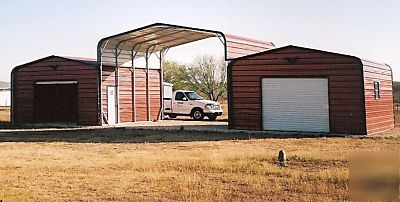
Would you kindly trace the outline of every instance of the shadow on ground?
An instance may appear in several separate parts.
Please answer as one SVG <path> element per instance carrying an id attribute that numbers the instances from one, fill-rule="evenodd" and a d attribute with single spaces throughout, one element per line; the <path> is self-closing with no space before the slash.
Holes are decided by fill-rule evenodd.
<path id="1" fill-rule="evenodd" d="M 131 128 L 121 127 L 119 128 L 80 129 L 58 129 L 38 130 L 0 131 L 0 142 L 59 142 L 82 143 L 151 143 L 174 142 L 212 141 L 233 140 L 247 140 L 254 139 L 277 138 L 292 138 L 315 137 L 324 137 L 328 134 L 301 134 L 297 133 L 277 134 L 262 132 L 227 131 L 201 131 L 191 130 L 159 129 L 137 128 Z"/>

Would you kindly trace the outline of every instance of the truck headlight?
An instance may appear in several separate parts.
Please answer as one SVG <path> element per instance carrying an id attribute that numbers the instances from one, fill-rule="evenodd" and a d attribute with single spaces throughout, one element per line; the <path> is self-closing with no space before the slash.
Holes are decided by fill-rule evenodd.
<path id="1" fill-rule="evenodd" d="M 207 109 L 213 109 L 214 105 L 210 104 L 206 104 L 205 107 Z"/>

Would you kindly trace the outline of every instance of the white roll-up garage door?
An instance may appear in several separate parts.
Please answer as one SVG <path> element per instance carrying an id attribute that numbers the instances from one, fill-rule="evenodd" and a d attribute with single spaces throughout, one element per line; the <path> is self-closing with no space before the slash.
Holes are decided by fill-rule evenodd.
<path id="1" fill-rule="evenodd" d="M 328 90 L 328 79 L 324 78 L 262 78 L 262 106 L 263 130 L 293 131 L 318 132 L 329 132 L 329 113 Z"/>

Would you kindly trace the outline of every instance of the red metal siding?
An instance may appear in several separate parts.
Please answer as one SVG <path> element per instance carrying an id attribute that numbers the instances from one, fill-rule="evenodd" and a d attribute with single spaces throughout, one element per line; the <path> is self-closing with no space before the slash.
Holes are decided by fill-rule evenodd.
<path id="1" fill-rule="evenodd" d="M 393 96 L 392 87 L 392 73 L 389 65 L 377 63 L 365 60 L 361 60 L 364 66 L 364 75 L 365 97 L 366 115 L 367 133 L 369 134 L 381 132 L 390 129 L 394 128 Z M 380 82 L 380 99 L 378 100 L 375 99 L 374 88 L 374 82 L 376 81 Z"/>
<path id="2" fill-rule="evenodd" d="M 96 67 L 88 64 L 55 56 L 51 56 L 22 66 L 16 67 L 13 72 L 13 119 L 16 124 L 34 124 L 34 85 L 36 81 L 78 80 L 78 125 L 97 125 L 98 121 L 97 117 L 98 113 L 97 78 L 97 74 Z"/>
<path id="3" fill-rule="evenodd" d="M 136 115 L 136 121 L 147 121 L 147 107 L 146 84 L 146 69 L 142 68 L 135 68 L 135 76 L 133 77 L 133 68 L 120 68 L 119 71 L 120 78 L 119 79 L 120 89 L 119 93 L 120 103 L 120 122 L 133 122 Z M 150 88 L 150 106 L 151 120 L 157 120 L 161 108 L 160 99 L 160 71 L 156 69 L 150 69 L 149 74 L 150 82 L 149 80 Z M 104 116 L 107 117 L 107 97 L 106 86 L 115 86 L 115 67 L 103 67 L 103 74 L 102 78 L 103 82 L 102 86 L 102 103 Z M 135 84 L 135 94 L 132 92 Z M 133 103 L 134 98 L 136 106 Z M 133 110 L 136 109 L 136 112 Z"/>
<path id="4" fill-rule="evenodd" d="M 147 105 L 146 86 L 146 70 L 137 68 L 135 71 L 135 76 L 136 82 L 135 87 L 136 101 L 135 99 L 136 107 L 136 121 L 146 121 L 147 119 Z"/>
<path id="5" fill-rule="evenodd" d="M 364 100 L 363 96 L 362 79 L 362 66 L 358 58 L 297 47 L 289 46 L 289 47 L 278 49 L 253 56 L 240 59 L 233 63 L 230 68 L 230 83 L 231 87 L 230 92 L 230 127 L 234 129 L 257 130 L 262 130 L 261 121 L 261 86 L 260 82 L 262 77 L 327 77 L 329 82 L 330 124 L 330 133 L 353 134 L 365 134 L 365 117 L 363 105 Z"/>
<path id="6" fill-rule="evenodd" d="M 133 87 L 132 77 L 132 73 L 130 68 L 120 68 L 119 75 L 119 96 L 120 116 L 120 121 L 123 122 L 132 122 L 133 120 L 133 93 L 132 91 Z"/>
<path id="7" fill-rule="evenodd" d="M 137 81 L 136 82 L 136 121 L 147 121 L 147 107 L 146 84 L 146 69 L 140 68 L 136 68 L 135 72 Z M 149 84 L 150 104 L 150 108 L 151 120 L 155 120 L 158 119 L 161 107 L 160 98 L 160 71 L 156 69 L 150 69 L 149 76 Z"/>
<path id="8" fill-rule="evenodd" d="M 102 109 L 103 117 L 108 117 L 107 114 L 108 107 L 107 106 L 107 86 L 115 86 L 115 72 L 114 67 L 103 67 L 102 70 L 102 94 L 101 98 L 102 100 Z"/>

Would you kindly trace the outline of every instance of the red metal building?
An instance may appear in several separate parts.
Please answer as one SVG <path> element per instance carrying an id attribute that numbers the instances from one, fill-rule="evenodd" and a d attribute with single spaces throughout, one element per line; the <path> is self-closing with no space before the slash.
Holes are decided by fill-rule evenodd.
<path id="1" fill-rule="evenodd" d="M 288 46 L 234 59 L 228 64 L 229 124 L 231 129 L 322 132 L 340 134 L 371 134 L 381 132 L 394 127 L 392 80 L 392 71 L 388 65 L 365 60 L 352 56 L 293 46 Z"/>
<path id="2" fill-rule="evenodd" d="M 98 71 L 96 62 L 85 59 L 73 59 L 55 56 L 51 56 L 15 67 L 12 72 L 12 123 L 19 124 L 50 123 L 56 122 L 59 123 L 76 123 L 80 125 L 97 125 L 99 116 L 98 103 L 98 90 L 99 86 L 98 77 Z"/>

